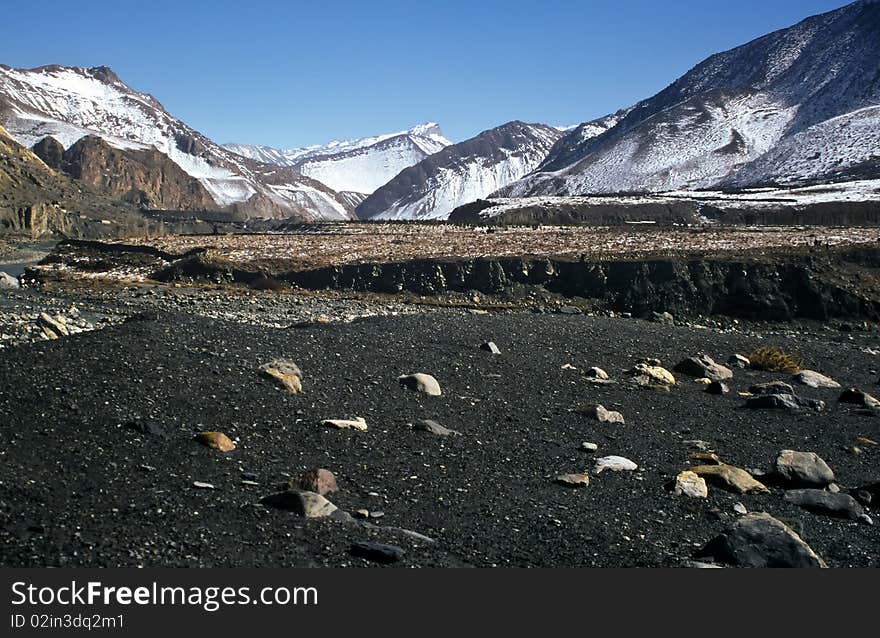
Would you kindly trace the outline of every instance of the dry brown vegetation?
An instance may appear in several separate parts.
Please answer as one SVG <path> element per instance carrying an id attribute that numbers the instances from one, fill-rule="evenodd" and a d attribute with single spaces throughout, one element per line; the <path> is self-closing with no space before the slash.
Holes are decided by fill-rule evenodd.
<path id="1" fill-rule="evenodd" d="M 802 365 L 800 359 L 794 355 L 784 352 L 781 348 L 772 346 L 758 348 L 748 355 L 751 368 L 759 371 L 795 374 L 801 370 Z"/>

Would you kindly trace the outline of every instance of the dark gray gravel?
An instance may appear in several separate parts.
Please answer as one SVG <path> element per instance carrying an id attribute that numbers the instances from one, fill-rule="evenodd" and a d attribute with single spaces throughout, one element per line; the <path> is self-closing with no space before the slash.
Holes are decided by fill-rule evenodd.
<path id="1" fill-rule="evenodd" d="M 277 329 L 179 314 L 162 314 L 55 341 L 17 346 L 0 351 L 0 564 L 6 566 L 270 566 L 377 565 L 348 551 L 354 543 L 379 542 L 402 548 L 399 566 L 680 566 L 736 517 L 732 506 L 741 501 L 750 511 L 767 511 L 793 526 L 830 566 L 880 566 L 880 528 L 810 513 L 783 500 L 780 488 L 765 496 L 737 496 L 711 487 L 708 501 L 674 497 L 665 487 L 688 463 L 688 440 L 705 440 L 724 460 L 740 467 L 769 469 L 780 449 L 815 451 L 829 463 L 844 488 L 880 481 L 880 451 L 870 445 L 853 454 L 856 436 L 880 439 L 880 421 L 835 402 L 840 391 L 797 389 L 802 396 L 828 402 L 823 413 L 745 410 L 739 393 L 754 383 L 786 377 L 737 369 L 728 396 L 713 396 L 684 376 L 670 394 L 630 387 L 622 373 L 641 357 L 659 357 L 667 367 L 701 350 L 719 361 L 770 342 L 799 352 L 808 367 L 827 373 L 848 387 L 876 388 L 878 357 L 863 350 L 878 347 L 876 333 L 845 334 L 812 327 L 793 340 L 780 335 L 763 340 L 747 334 L 668 326 L 636 320 L 509 312 L 479 316 L 460 311 L 437 310 L 416 315 Z M 341 509 L 385 512 L 375 524 L 301 519 L 292 513 L 267 508 L 258 502 L 312 466 L 333 470 L 341 491 L 328 496 Z M 588 488 L 572 490 L 553 484 L 555 475 L 589 470 L 597 456 L 622 455 L 640 464 L 639 472 L 593 476 Z M 287 395 L 259 376 L 257 366 L 276 357 L 291 358 L 303 369 L 303 394 Z M 400 388 L 396 377 L 413 371 L 435 375 L 445 394 L 432 398 Z M 225 455 L 191 441 L 194 431 L 221 430 L 237 441 L 238 449 Z M 600 424 L 573 411 L 582 403 L 597 403 L 626 414 L 627 425 Z M 322 418 L 365 417 L 367 432 L 322 428 Z M 433 419 L 463 436 L 437 437 L 411 428 L 419 419 Z M 621 383 L 607 386 L 586 383 L 580 371 L 599 365 Z M 478 347 L 491 339 L 504 354 L 494 357 Z M 411 530 L 437 540 L 432 543 L 390 527 Z M 584 440 L 600 444 L 597 453 L 581 450 Z M 195 489 L 193 482 L 211 483 L 215 489 Z"/>

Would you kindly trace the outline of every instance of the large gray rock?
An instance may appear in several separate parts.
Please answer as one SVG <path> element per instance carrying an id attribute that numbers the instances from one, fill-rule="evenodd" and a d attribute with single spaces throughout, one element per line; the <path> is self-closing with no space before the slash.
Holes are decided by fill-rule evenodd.
<path id="1" fill-rule="evenodd" d="M 9 274 L 5 272 L 0 271 L 0 289 L 6 288 L 9 289 L 16 289 L 20 288 L 20 283 L 18 279 Z"/>
<path id="2" fill-rule="evenodd" d="M 782 480 L 791 485 L 810 487 L 824 487 L 835 481 L 834 473 L 824 460 L 814 453 L 788 450 L 783 450 L 778 455 L 775 461 L 775 471 Z"/>
<path id="3" fill-rule="evenodd" d="M 851 388 L 844 391 L 839 398 L 837 402 L 856 405 L 869 408 L 880 408 L 880 401 L 871 395 L 858 388 Z"/>
<path id="4" fill-rule="evenodd" d="M 780 381 L 771 381 L 773 382 L 760 383 L 752 385 L 749 389 L 749 392 L 755 395 L 774 395 L 781 394 L 794 395 L 795 391 L 793 386 L 787 383 Z"/>
<path id="5" fill-rule="evenodd" d="M 784 394 L 772 394 L 752 397 L 746 400 L 746 407 L 752 409 L 776 409 L 793 411 L 797 411 L 807 409 L 817 411 L 822 411 L 825 407 L 825 403 L 819 400 L 807 399 L 803 399 L 794 395 Z"/>
<path id="6" fill-rule="evenodd" d="M 413 429 L 417 431 L 427 432 L 439 436 L 459 435 L 460 433 L 454 430 L 445 427 L 433 420 L 420 420 L 413 425 Z"/>
<path id="7" fill-rule="evenodd" d="M 415 391 L 421 392 L 430 396 L 441 396 L 442 392 L 439 383 L 432 375 L 421 373 L 398 376 L 398 381 L 402 387 Z"/>
<path id="8" fill-rule="evenodd" d="M 790 490 L 785 493 L 784 499 L 788 502 L 796 505 L 814 513 L 854 520 L 859 520 L 863 518 L 865 513 L 863 507 L 849 494 L 831 492 L 815 489 L 802 489 L 800 490 Z"/>
<path id="9" fill-rule="evenodd" d="M 826 564 L 794 531 L 780 521 L 765 513 L 753 513 L 740 517 L 720 535 L 712 540 L 698 552 L 698 557 L 711 557 L 720 562 L 734 566 L 750 568 L 825 568 Z"/>
<path id="10" fill-rule="evenodd" d="M 706 378 L 712 381 L 720 381 L 734 377 L 732 370 L 716 362 L 705 353 L 685 359 L 675 366 L 674 371 L 696 378 Z"/>
<path id="11" fill-rule="evenodd" d="M 817 372 L 810 370 L 802 370 L 791 378 L 795 382 L 813 388 L 840 388 L 841 385 L 829 377 Z"/>

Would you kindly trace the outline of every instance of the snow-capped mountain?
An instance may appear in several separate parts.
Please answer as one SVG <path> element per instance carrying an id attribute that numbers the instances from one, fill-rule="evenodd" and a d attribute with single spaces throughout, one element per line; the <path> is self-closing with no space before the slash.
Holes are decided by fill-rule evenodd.
<path id="1" fill-rule="evenodd" d="M 771 183 L 790 185 L 833 179 L 880 178 L 880 0 L 863 0 L 834 11 L 809 18 L 792 27 L 775 32 L 732 50 L 710 57 L 658 94 L 625 111 L 617 124 L 599 136 L 577 139 L 578 128 L 567 135 L 534 173 L 496 193 L 501 196 L 559 195 L 710 188 L 718 186 L 750 186 Z"/>
<path id="2" fill-rule="evenodd" d="M 345 141 L 334 141 L 327 144 L 296 149 L 282 150 L 264 146 L 253 146 L 238 144 L 226 144 L 225 148 L 240 155 L 264 162 L 297 169 L 302 174 L 317 180 L 336 190 L 369 194 L 389 181 L 403 170 L 450 145 L 450 141 L 444 137 L 437 124 L 430 122 L 401 132 Z"/>
<path id="3" fill-rule="evenodd" d="M 297 217 L 327 219 L 349 218 L 352 208 L 331 189 L 294 171 L 264 164 L 234 154 L 170 115 L 154 97 L 132 90 L 107 67 L 88 68 L 49 66 L 26 70 L 0 66 L 0 122 L 19 143 L 29 147 L 47 136 L 52 136 L 66 149 L 88 134 L 98 136 L 114 148 L 144 150 L 152 147 L 168 157 L 189 175 L 198 179 L 220 208 L 255 217 Z"/>
<path id="4" fill-rule="evenodd" d="M 491 129 L 463 142 L 450 146 L 406 169 L 363 201 L 357 208 L 357 215 L 363 219 L 446 219 L 456 207 L 486 196 L 501 187 L 518 179 L 538 166 L 562 134 L 557 128 L 540 124 L 527 124 L 516 121 Z"/>

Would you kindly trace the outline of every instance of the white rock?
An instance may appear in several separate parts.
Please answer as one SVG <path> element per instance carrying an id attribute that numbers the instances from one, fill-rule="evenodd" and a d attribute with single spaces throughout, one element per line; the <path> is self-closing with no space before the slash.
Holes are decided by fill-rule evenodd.
<path id="1" fill-rule="evenodd" d="M 366 431 L 368 428 L 367 424 L 364 418 L 360 417 L 351 420 L 326 419 L 321 421 L 321 425 L 338 429 L 352 429 L 360 431 Z"/>
<path id="2" fill-rule="evenodd" d="M 632 461 L 624 457 L 618 456 L 607 456 L 596 460 L 594 468 L 594 473 L 598 475 L 606 470 L 614 472 L 634 471 L 638 469 L 638 465 Z"/>

